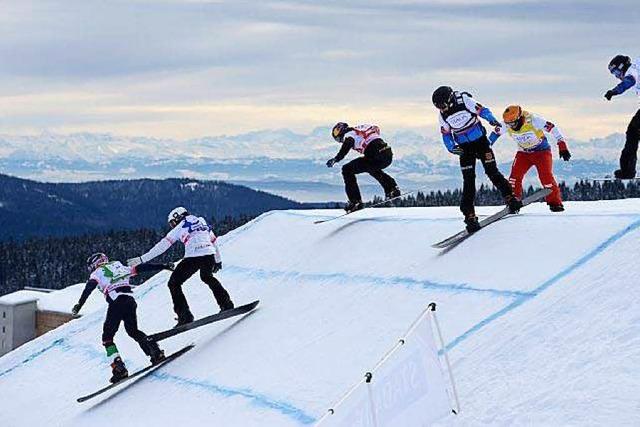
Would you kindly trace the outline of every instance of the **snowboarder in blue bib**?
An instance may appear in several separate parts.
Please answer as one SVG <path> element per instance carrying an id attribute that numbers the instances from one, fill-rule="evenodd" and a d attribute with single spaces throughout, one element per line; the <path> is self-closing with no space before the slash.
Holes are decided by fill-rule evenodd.
<path id="1" fill-rule="evenodd" d="M 151 364 L 156 364 L 164 359 L 164 353 L 155 341 L 151 340 L 145 333 L 138 329 L 136 312 L 137 308 L 129 278 L 143 272 L 152 272 L 164 269 L 173 270 L 173 264 L 142 264 L 135 267 L 128 267 L 117 261 L 110 262 L 107 256 L 103 253 L 96 253 L 87 258 L 87 266 L 90 276 L 79 300 L 72 310 L 73 315 L 78 314 L 92 291 L 98 288 L 104 295 L 109 305 L 103 327 L 102 342 L 111 361 L 112 372 L 111 383 L 115 383 L 127 377 L 128 372 L 124 363 L 114 342 L 114 338 L 121 322 L 123 322 L 127 334 L 137 342 L 145 354 L 150 357 Z"/>
<path id="2" fill-rule="evenodd" d="M 605 93 L 604 97 L 609 101 L 615 96 L 620 95 L 628 90 L 633 88 L 637 95 L 640 96 L 640 60 L 632 61 L 629 56 L 621 55 L 616 55 L 610 62 L 608 66 L 610 73 L 620 80 L 619 84 Z M 640 110 L 638 110 L 628 125 L 626 132 L 626 141 L 620 157 L 620 168 L 614 172 L 614 176 L 619 179 L 630 179 L 635 178 L 636 170 L 638 144 L 640 140 Z"/>
<path id="3" fill-rule="evenodd" d="M 502 195 L 511 213 L 517 213 L 522 206 L 522 202 L 514 196 L 512 188 L 508 181 L 498 170 L 495 157 L 480 118 L 488 121 L 491 126 L 497 127 L 501 125 L 489 109 L 474 100 L 469 93 L 454 91 L 450 86 L 442 86 L 433 91 L 432 102 L 439 111 L 440 128 L 444 145 L 450 153 L 458 156 L 463 177 L 463 193 L 460 208 L 464 216 L 467 231 L 471 233 L 481 229 L 474 207 L 476 191 L 475 180 L 475 170 L 476 160 L 480 160 L 488 177 Z"/>

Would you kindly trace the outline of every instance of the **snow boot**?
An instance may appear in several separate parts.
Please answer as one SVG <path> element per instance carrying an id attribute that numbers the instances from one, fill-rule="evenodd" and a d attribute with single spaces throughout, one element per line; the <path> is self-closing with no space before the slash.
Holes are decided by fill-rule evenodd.
<path id="1" fill-rule="evenodd" d="M 474 233 L 479 230 L 480 230 L 481 227 L 479 223 L 478 218 L 475 214 L 476 213 L 472 213 L 467 215 L 466 216 L 464 220 L 464 221 L 466 225 L 466 229 L 468 233 Z"/>
<path id="2" fill-rule="evenodd" d="M 122 359 L 118 355 L 111 364 L 112 370 L 112 376 L 110 380 L 111 383 L 116 383 L 128 377 L 128 372 Z"/>
<path id="3" fill-rule="evenodd" d="M 160 362 L 165 359 L 164 351 L 160 349 L 156 341 L 155 341 L 147 336 L 146 342 L 147 350 L 147 354 L 150 358 L 150 362 L 154 365 Z"/>
<path id="4" fill-rule="evenodd" d="M 174 328 L 177 327 L 190 323 L 194 321 L 194 316 L 190 313 L 192 312 L 188 312 L 178 316 L 176 326 L 175 324 Z"/>
<path id="5" fill-rule="evenodd" d="M 635 178 L 636 174 L 635 170 L 626 171 L 628 170 L 617 169 L 619 170 L 614 171 L 614 177 L 618 179 L 631 179 Z"/>
<path id="6" fill-rule="evenodd" d="M 385 192 L 385 200 L 389 201 L 388 200 L 401 196 L 401 192 L 398 186 L 395 186 L 394 188 L 389 191 Z"/>
<path id="7" fill-rule="evenodd" d="M 220 312 L 221 312 L 233 309 L 235 306 L 233 302 L 229 299 L 220 305 Z"/>
<path id="8" fill-rule="evenodd" d="M 515 214 L 519 212 L 523 205 L 521 200 L 520 200 L 516 197 L 514 195 L 510 195 L 505 198 L 505 200 L 510 214 Z"/>
<path id="9" fill-rule="evenodd" d="M 349 201 L 344 208 L 344 210 L 348 213 L 354 212 L 363 209 L 364 207 L 363 203 L 360 201 Z"/>
<path id="10" fill-rule="evenodd" d="M 565 210 L 563 204 L 561 203 L 559 204 L 548 204 L 549 208 L 552 212 L 562 212 Z"/>

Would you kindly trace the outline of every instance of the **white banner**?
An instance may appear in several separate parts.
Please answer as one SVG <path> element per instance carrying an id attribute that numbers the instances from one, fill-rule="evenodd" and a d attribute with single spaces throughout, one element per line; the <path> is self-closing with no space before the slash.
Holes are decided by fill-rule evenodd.
<path id="1" fill-rule="evenodd" d="M 334 414 L 327 417 L 318 424 L 324 427 L 332 426 L 351 427 L 390 427 L 394 426 L 411 427 L 421 427 L 430 425 L 446 416 L 451 414 L 451 406 L 433 335 L 430 314 L 423 317 L 412 333 L 405 338 L 405 344 L 397 348 L 374 372 L 370 383 L 362 382 L 352 392 L 335 410 Z"/>

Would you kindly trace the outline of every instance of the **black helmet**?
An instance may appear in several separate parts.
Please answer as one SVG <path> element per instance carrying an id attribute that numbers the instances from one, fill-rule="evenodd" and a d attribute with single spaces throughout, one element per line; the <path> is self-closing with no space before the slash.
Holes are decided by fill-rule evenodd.
<path id="1" fill-rule="evenodd" d="M 95 271 L 99 266 L 106 264 L 110 261 L 105 253 L 95 253 L 88 257 L 86 262 L 88 271 L 91 272 Z"/>
<path id="2" fill-rule="evenodd" d="M 339 122 L 335 124 L 332 130 L 332 137 L 338 142 L 342 143 L 344 138 L 344 135 L 348 132 L 349 126 L 347 123 L 343 122 Z"/>
<path id="3" fill-rule="evenodd" d="M 453 94 L 453 89 L 448 86 L 440 86 L 433 92 L 432 99 L 433 104 L 439 109 L 443 109 L 447 108 L 450 104 L 451 99 Z"/>
<path id="4" fill-rule="evenodd" d="M 610 62 L 608 66 L 609 72 L 619 78 L 625 75 L 626 72 L 631 65 L 631 59 L 629 56 L 621 55 L 616 55 Z"/>

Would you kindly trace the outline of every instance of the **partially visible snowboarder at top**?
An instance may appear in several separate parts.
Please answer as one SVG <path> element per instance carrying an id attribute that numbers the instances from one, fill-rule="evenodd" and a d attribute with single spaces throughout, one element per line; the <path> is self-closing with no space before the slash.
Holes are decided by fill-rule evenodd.
<path id="1" fill-rule="evenodd" d="M 201 280 L 207 284 L 213 293 L 217 303 L 222 311 L 234 308 L 235 307 L 223 285 L 212 275 L 222 268 L 221 256 L 217 242 L 217 238 L 204 218 L 192 215 L 183 207 L 177 207 L 171 211 L 168 217 L 168 223 L 172 229 L 165 237 L 146 253 L 140 256 L 127 260 L 128 266 L 133 266 L 150 261 L 163 253 L 172 246 L 175 242 L 180 241 L 184 244 L 185 250 L 184 259 L 177 265 L 170 278 L 168 284 L 177 318 L 177 326 L 192 322 L 194 318 L 182 289 L 183 283 L 199 271 Z"/>
<path id="2" fill-rule="evenodd" d="M 173 264 L 142 264 L 135 267 L 128 267 L 117 261 L 110 262 L 107 256 L 103 253 L 94 253 L 87 260 L 87 266 L 90 276 L 79 300 L 72 310 L 73 315 L 78 314 L 92 291 L 97 288 L 104 294 L 108 304 L 108 308 L 103 327 L 102 341 L 108 356 L 111 360 L 112 376 L 109 382 L 114 383 L 128 377 L 128 372 L 124 363 L 114 342 L 114 338 L 121 322 L 123 322 L 127 334 L 137 342 L 145 354 L 150 357 L 151 364 L 156 364 L 164 359 L 164 353 L 154 341 L 138 328 L 136 311 L 137 305 L 133 296 L 130 278 L 142 272 L 152 272 L 164 269 L 173 269 Z"/>
<path id="3" fill-rule="evenodd" d="M 556 212 L 564 211 L 560 190 L 553 174 L 553 158 L 546 134 L 551 134 L 556 141 L 559 151 L 559 156 L 565 161 L 569 161 L 571 156 L 564 138 L 557 126 L 542 117 L 524 110 L 518 105 L 509 105 L 503 113 L 504 124 L 496 128 L 488 138 L 492 144 L 503 134 L 508 133 L 519 146 L 513 163 L 509 180 L 513 188 L 516 197 L 521 199 L 523 191 L 522 181 L 528 170 L 534 165 L 537 169 L 539 178 L 544 188 L 549 188 L 553 191 L 546 197 L 546 201 L 551 211 Z"/>
<path id="4" fill-rule="evenodd" d="M 445 147 L 451 154 L 458 155 L 463 179 L 463 192 L 460 208 L 464 216 L 467 231 L 471 233 L 481 229 L 474 207 L 476 191 L 475 180 L 475 167 L 477 158 L 481 161 L 486 174 L 502 195 L 511 213 L 517 213 L 523 204 L 514 194 L 511 186 L 505 177 L 498 170 L 494 154 L 487 138 L 486 131 L 479 118 L 484 118 L 492 127 L 499 127 L 500 123 L 493 115 L 490 110 L 474 100 L 469 93 L 454 91 L 450 86 L 442 86 L 433 91 L 432 102 L 439 111 L 439 120 L 442 137 Z"/>
<path id="5" fill-rule="evenodd" d="M 619 84 L 605 93 L 604 97 L 609 101 L 615 96 L 620 95 L 633 87 L 638 96 L 640 96 L 640 60 L 632 61 L 629 56 L 621 55 L 617 55 L 609 63 L 608 68 L 611 74 L 621 81 Z M 640 108 L 631 120 L 626 131 L 626 142 L 620 158 L 620 168 L 614 172 L 614 176 L 619 179 L 631 179 L 635 177 L 636 173 L 637 151 L 640 138 Z"/>
<path id="6" fill-rule="evenodd" d="M 380 129 L 377 125 L 364 124 L 353 127 L 343 122 L 339 122 L 332 128 L 332 136 L 335 141 L 342 144 L 338 154 L 327 161 L 326 165 L 331 168 L 336 163 L 341 161 L 348 153 L 352 149 L 364 155 L 349 162 L 342 167 L 342 171 L 348 203 L 345 207 L 346 212 L 356 211 L 363 208 L 362 198 L 355 175 L 366 172 L 380 183 L 384 190 L 386 200 L 402 195 L 395 180 L 382 170 L 392 164 L 393 156 L 391 148 L 380 136 Z"/>

